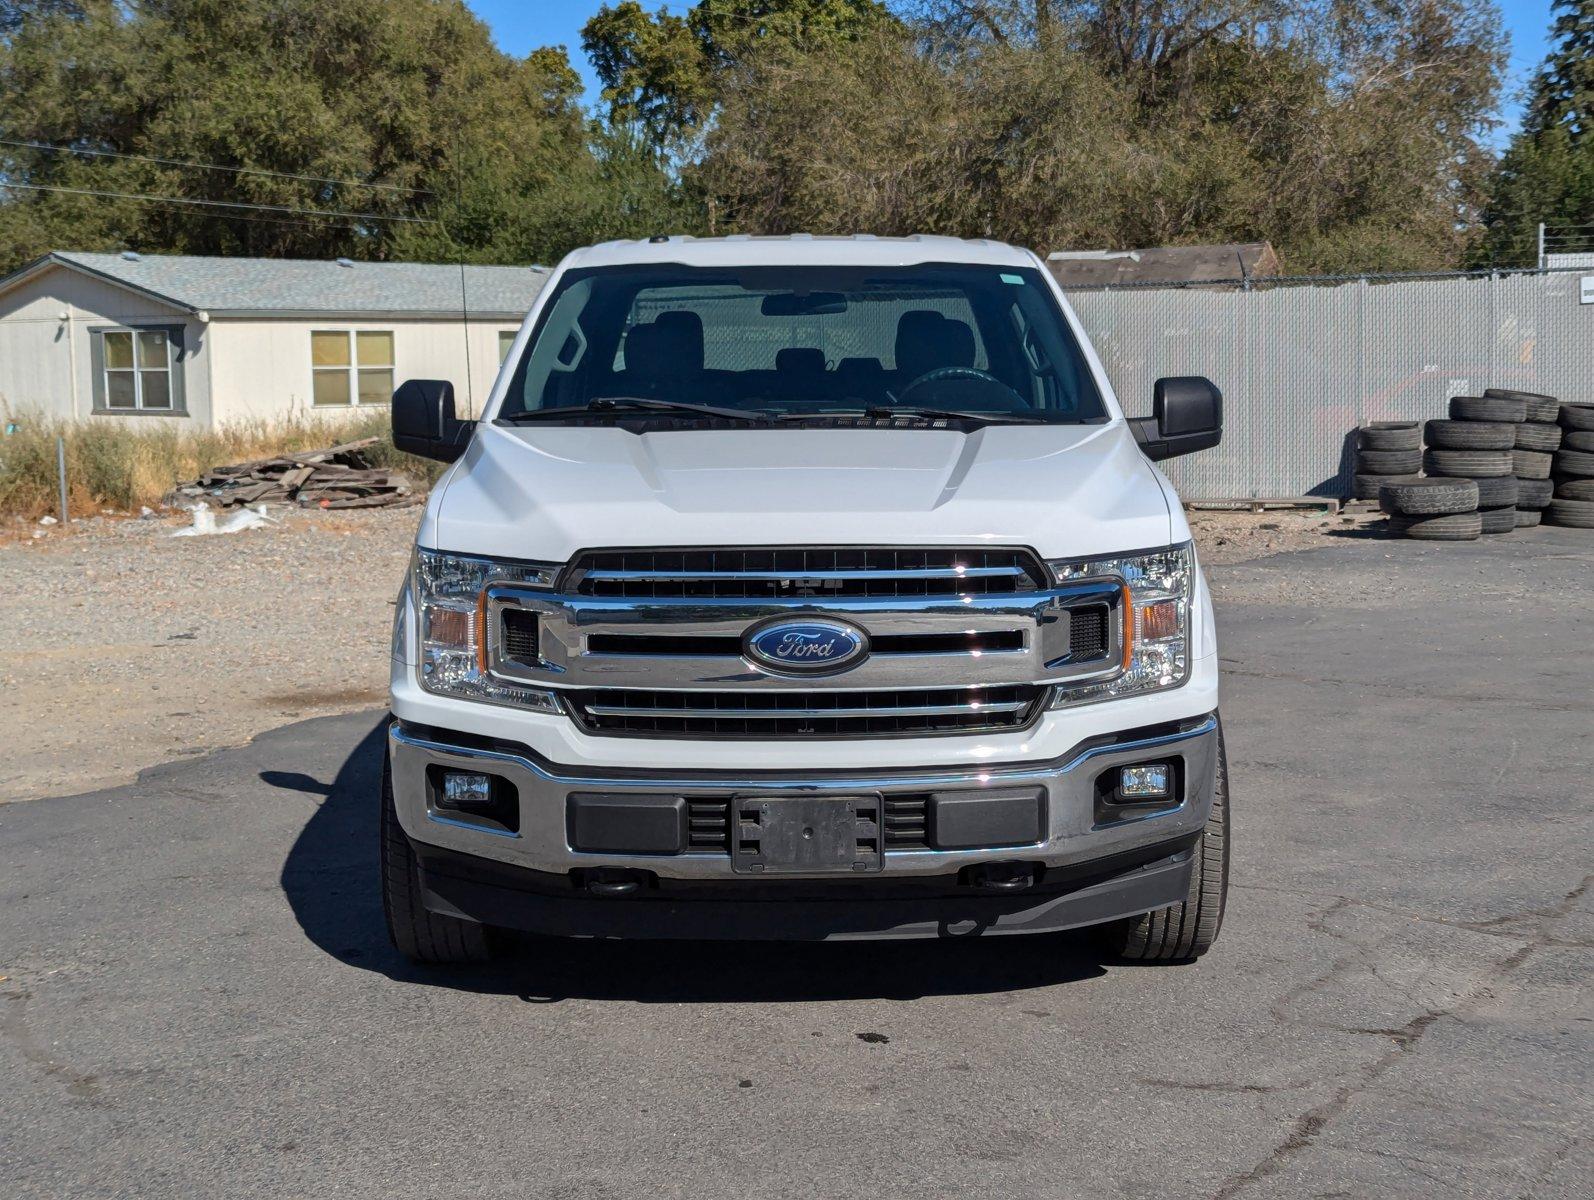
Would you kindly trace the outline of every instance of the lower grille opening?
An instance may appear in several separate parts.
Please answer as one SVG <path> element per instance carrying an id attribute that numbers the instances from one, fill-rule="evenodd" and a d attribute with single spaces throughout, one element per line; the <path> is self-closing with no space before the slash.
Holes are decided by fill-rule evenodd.
<path id="1" fill-rule="evenodd" d="M 777 739 L 867 736 L 931 736 L 1022 729 L 1037 715 L 1045 689 L 1031 684 L 994 687 L 891 691 L 751 692 L 653 691 L 637 689 L 582 689 L 563 693 L 573 717 L 590 733 L 614 736 L 696 737 Z"/>
<path id="2" fill-rule="evenodd" d="M 729 816 L 730 804 L 729 800 L 688 798 L 688 847 L 689 851 L 729 853 L 730 822 Z"/>
<path id="3" fill-rule="evenodd" d="M 885 798 L 885 843 L 888 849 L 928 849 L 928 816 L 929 796 L 925 794 L 889 795 Z"/>
<path id="4" fill-rule="evenodd" d="M 930 797 L 928 793 L 890 794 L 884 798 L 884 849 L 889 850 L 925 850 L 930 848 L 928 838 L 928 812 Z M 689 797 L 688 802 L 688 850 L 692 852 L 729 854 L 731 833 L 731 800 Z"/>

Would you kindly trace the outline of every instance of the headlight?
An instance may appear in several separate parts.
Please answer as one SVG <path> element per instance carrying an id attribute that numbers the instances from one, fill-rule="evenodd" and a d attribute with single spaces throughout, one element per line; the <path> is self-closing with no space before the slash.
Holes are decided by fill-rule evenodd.
<path id="1" fill-rule="evenodd" d="M 413 566 L 414 594 L 418 612 L 420 644 L 420 682 L 425 689 L 438 694 L 554 712 L 560 711 L 553 693 L 495 680 L 488 672 L 487 588 L 497 583 L 544 589 L 552 587 L 559 568 L 543 564 L 506 562 L 417 549 Z"/>
<path id="2" fill-rule="evenodd" d="M 1051 707 L 1064 707 L 1177 687 L 1187 680 L 1189 669 L 1190 617 L 1195 574 L 1192 548 L 1187 544 L 1147 554 L 1049 564 L 1059 583 L 1070 583 L 1088 579 L 1117 578 L 1125 588 L 1122 673 L 1105 682 L 1055 687 Z"/>

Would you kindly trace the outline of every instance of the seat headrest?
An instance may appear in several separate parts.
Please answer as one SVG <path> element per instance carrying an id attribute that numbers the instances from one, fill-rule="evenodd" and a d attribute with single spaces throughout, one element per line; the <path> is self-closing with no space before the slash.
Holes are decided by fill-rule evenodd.
<path id="1" fill-rule="evenodd" d="M 972 329 L 963 321 L 949 318 L 930 310 L 914 310 L 904 313 L 898 320 L 895 342 L 896 369 L 901 376 L 910 380 L 935 369 L 946 367 L 971 367 L 975 360 L 975 341 Z"/>
<path id="2" fill-rule="evenodd" d="M 826 363 L 824 352 L 818 348 L 806 347 L 786 347 L 776 353 L 775 368 L 779 373 L 794 375 L 818 375 L 825 371 Z"/>
<path id="3" fill-rule="evenodd" d="M 704 364 L 704 336 L 701 318 L 695 313 L 687 311 L 670 311 L 659 314 L 651 323 L 635 326 L 627 333 L 624 347 L 626 372 L 655 376 L 676 376 L 702 371 Z"/>

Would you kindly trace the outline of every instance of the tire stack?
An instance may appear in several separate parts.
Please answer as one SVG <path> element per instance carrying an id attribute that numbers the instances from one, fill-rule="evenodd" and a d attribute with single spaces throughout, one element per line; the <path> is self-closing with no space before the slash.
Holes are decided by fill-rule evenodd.
<path id="1" fill-rule="evenodd" d="M 1513 452 L 1513 473 L 1518 482 L 1516 528 L 1536 526 L 1540 523 L 1542 512 L 1551 500 L 1553 484 L 1550 478 L 1554 455 L 1562 440 L 1562 431 L 1558 423 L 1561 404 L 1556 398 L 1540 394 L 1502 389 L 1489 389 L 1484 392 L 1484 398 L 1523 402 L 1525 419 L 1517 424 Z"/>
<path id="2" fill-rule="evenodd" d="M 1594 404 L 1562 404 L 1559 408 L 1559 424 L 1563 436 L 1553 462 L 1553 498 L 1549 500 L 1544 515 L 1547 524 L 1594 530 Z"/>
<path id="3" fill-rule="evenodd" d="M 1528 403 L 1518 394 L 1502 395 L 1490 393 L 1480 397 L 1458 396 L 1449 401 L 1449 420 L 1429 420 L 1424 428 L 1428 448 L 1421 459 L 1425 475 L 1432 479 L 1469 480 L 1476 485 L 1478 524 L 1480 534 L 1506 533 L 1518 527 L 1518 505 L 1522 490 L 1517 475 L 1517 435 L 1527 418 Z M 1529 489 L 1531 502 L 1541 507 L 1543 502 L 1532 498 L 1543 486 Z M 1525 468 L 1536 471 L 1539 464 L 1524 459 Z"/>
<path id="4" fill-rule="evenodd" d="M 1386 421 L 1364 425 L 1358 428 L 1352 498 L 1364 500 L 1380 500 L 1382 486 L 1388 483 L 1409 481 L 1417 478 L 1422 462 L 1421 433 L 1417 422 Z"/>
<path id="5" fill-rule="evenodd" d="M 1409 538 L 1432 541 L 1468 541 L 1477 539 L 1481 535 L 1483 515 L 1479 510 L 1479 491 L 1477 483 L 1471 478 L 1414 478 L 1386 483 L 1380 488 L 1379 505 L 1388 516 L 1391 531 Z"/>

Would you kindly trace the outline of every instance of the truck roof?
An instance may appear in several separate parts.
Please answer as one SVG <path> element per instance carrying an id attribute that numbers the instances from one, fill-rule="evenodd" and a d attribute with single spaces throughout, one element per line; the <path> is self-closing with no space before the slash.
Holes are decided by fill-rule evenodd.
<path id="1" fill-rule="evenodd" d="M 1037 265 L 1030 252 L 993 240 L 924 235 L 889 237 L 870 235 L 811 235 L 802 233 L 776 236 L 742 234 L 709 238 L 680 235 L 645 239 L 612 241 L 572 251 L 565 261 L 565 267 L 578 268 L 663 263 L 710 267 L 841 265 L 887 266 L 942 262 L 1028 267 Z"/>

